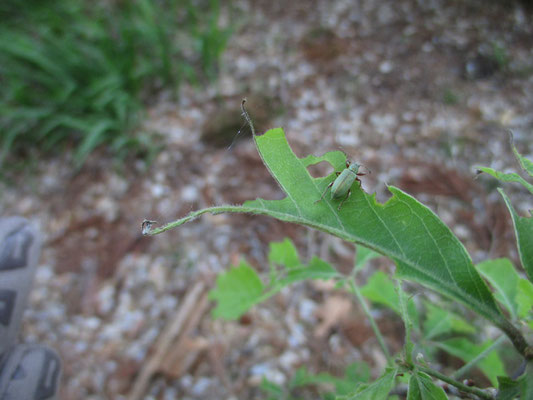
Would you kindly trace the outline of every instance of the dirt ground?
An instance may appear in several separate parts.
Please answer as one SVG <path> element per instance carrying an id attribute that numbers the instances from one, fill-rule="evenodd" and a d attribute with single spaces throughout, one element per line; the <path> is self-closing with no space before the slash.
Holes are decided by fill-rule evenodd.
<path id="1" fill-rule="evenodd" d="M 118 165 L 102 150 L 94 153 L 80 173 L 73 173 L 69 155 L 40 162 L 38 172 L 16 175 L 14 184 L 1 183 L 0 214 L 21 214 L 36 222 L 46 237 L 22 336 L 25 341 L 45 343 L 57 349 L 63 360 L 62 399 L 266 399 L 259 387 L 263 376 L 283 386 L 299 366 L 340 376 L 347 364 L 360 360 L 368 362 L 376 375 L 384 365 L 383 355 L 355 300 L 324 282 L 300 284 L 255 307 L 236 323 L 211 319 L 207 292 L 218 274 L 244 257 L 261 272 L 267 272 L 268 242 L 292 238 L 305 260 L 316 254 L 346 272 L 355 256 L 353 246 L 309 229 L 257 216 L 231 215 L 205 216 L 174 231 L 151 238 L 141 237 L 141 221 L 146 218 L 165 223 L 208 205 L 235 204 L 258 197 L 277 199 L 284 196 L 264 167 L 250 140 L 241 140 L 228 149 L 242 122 L 239 108 L 242 97 L 248 97 L 250 111 L 260 132 L 281 125 L 298 156 L 341 149 L 373 172 L 363 180 L 363 188 L 384 202 L 389 196 L 386 185 L 398 186 L 432 208 L 462 240 L 475 261 L 504 256 L 517 260 L 511 221 L 492 179 L 475 177 L 476 164 L 507 170 L 518 170 L 510 150 L 507 131 L 512 130 L 517 148 L 530 159 L 533 154 L 533 13 L 518 2 L 469 0 L 248 1 L 239 1 L 224 9 L 224 16 L 237 27 L 223 58 L 219 81 L 204 90 L 183 87 L 179 102 L 169 102 L 164 94 L 148 111 L 144 130 L 157 133 L 163 147 L 151 164 L 137 159 Z M 393 349 L 398 351 L 403 339 L 402 323 L 385 311 L 378 312 L 378 321 Z M 505 186 L 520 213 L 533 208 L 531 197 L 516 185 Z M 379 258 L 372 266 L 393 272 L 392 262 Z M 300 392 L 300 398 L 318 398 L 316 390 Z"/>

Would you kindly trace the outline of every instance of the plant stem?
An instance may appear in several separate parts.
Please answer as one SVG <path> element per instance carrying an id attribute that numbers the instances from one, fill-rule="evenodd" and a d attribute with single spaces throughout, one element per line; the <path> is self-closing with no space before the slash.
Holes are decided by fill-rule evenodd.
<path id="1" fill-rule="evenodd" d="M 533 346 L 529 345 L 520 331 L 511 323 L 506 319 L 502 317 L 502 321 L 496 325 L 508 336 L 508 337 L 518 352 L 527 360 L 533 360 Z"/>
<path id="2" fill-rule="evenodd" d="M 453 386 L 464 392 L 473 394 L 477 396 L 482 399 L 494 400 L 494 397 L 489 393 L 481 389 L 474 387 L 468 386 L 445 375 L 437 371 L 430 368 L 419 365 L 410 365 L 411 369 L 416 368 L 416 369 Z"/>
<path id="3" fill-rule="evenodd" d="M 349 285 L 351 291 L 357 298 L 361 305 L 362 309 L 369 321 L 380 346 L 386 358 L 389 365 L 392 365 L 393 360 L 392 359 L 389 351 L 382 335 L 376 323 L 374 318 L 371 314 L 370 310 L 365 300 L 355 282 L 355 277 L 352 276 L 348 279 Z"/>
<path id="4" fill-rule="evenodd" d="M 494 341 L 495 342 L 480 353 L 473 359 L 467 363 L 453 374 L 451 378 L 458 379 L 461 377 L 485 358 L 493 351 L 501 345 L 507 338 L 504 334 Z"/>

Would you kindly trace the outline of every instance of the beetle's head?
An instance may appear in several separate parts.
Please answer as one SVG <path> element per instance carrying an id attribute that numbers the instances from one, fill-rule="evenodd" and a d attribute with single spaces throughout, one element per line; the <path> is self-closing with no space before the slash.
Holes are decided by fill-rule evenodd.
<path id="1" fill-rule="evenodd" d="M 355 162 L 353 162 L 347 161 L 347 168 L 353 172 L 357 174 L 361 165 Z"/>

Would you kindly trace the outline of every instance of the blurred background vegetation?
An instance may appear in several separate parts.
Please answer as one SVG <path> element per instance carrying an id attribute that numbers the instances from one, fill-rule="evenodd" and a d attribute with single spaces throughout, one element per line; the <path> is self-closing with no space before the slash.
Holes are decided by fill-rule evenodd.
<path id="1" fill-rule="evenodd" d="M 128 153 L 148 153 L 154 145 L 147 135 L 140 132 L 139 123 L 143 105 L 163 90 L 168 91 L 176 98 L 181 82 L 187 81 L 195 85 L 200 85 L 216 78 L 219 59 L 231 34 L 231 27 L 219 27 L 219 1 L 163 0 L 156 1 L 140 0 L 123 1 L 49 0 L 8 0 L 0 2 L 0 85 L 0 167 L 7 166 L 7 159 L 20 160 L 38 150 L 40 155 L 61 151 L 66 148 L 72 149 L 74 167 L 79 168 L 93 149 L 103 144 L 116 156 L 121 157 Z"/>

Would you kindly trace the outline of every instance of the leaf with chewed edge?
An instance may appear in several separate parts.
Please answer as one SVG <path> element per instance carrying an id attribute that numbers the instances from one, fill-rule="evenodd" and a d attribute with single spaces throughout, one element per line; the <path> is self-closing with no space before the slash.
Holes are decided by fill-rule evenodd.
<path id="1" fill-rule="evenodd" d="M 259 153 L 265 165 L 287 196 L 280 200 L 270 200 L 258 199 L 246 202 L 241 206 L 223 206 L 213 207 L 194 212 L 183 218 L 150 232 L 151 236 L 185 223 L 205 213 L 235 212 L 267 215 L 283 221 L 296 223 L 314 228 L 367 247 L 390 258 L 396 263 L 398 276 L 419 282 L 466 305 L 498 326 L 510 335 L 516 334 L 516 329 L 503 316 L 487 286 L 475 269 L 469 255 L 459 240 L 434 212 L 403 191 L 392 186 L 388 187 L 393 196 L 384 204 L 378 203 L 374 194 L 366 194 L 357 183 L 353 185 L 351 196 L 338 211 L 339 201 L 328 196 L 318 202 L 327 185 L 337 176 L 333 173 L 326 177 L 314 178 L 309 174 L 308 167 L 326 160 L 338 171 L 345 167 L 346 155 L 339 151 L 329 152 L 319 157 L 311 155 L 304 158 L 297 158 L 287 142 L 283 130 L 278 128 L 259 136 L 254 136 Z"/>

